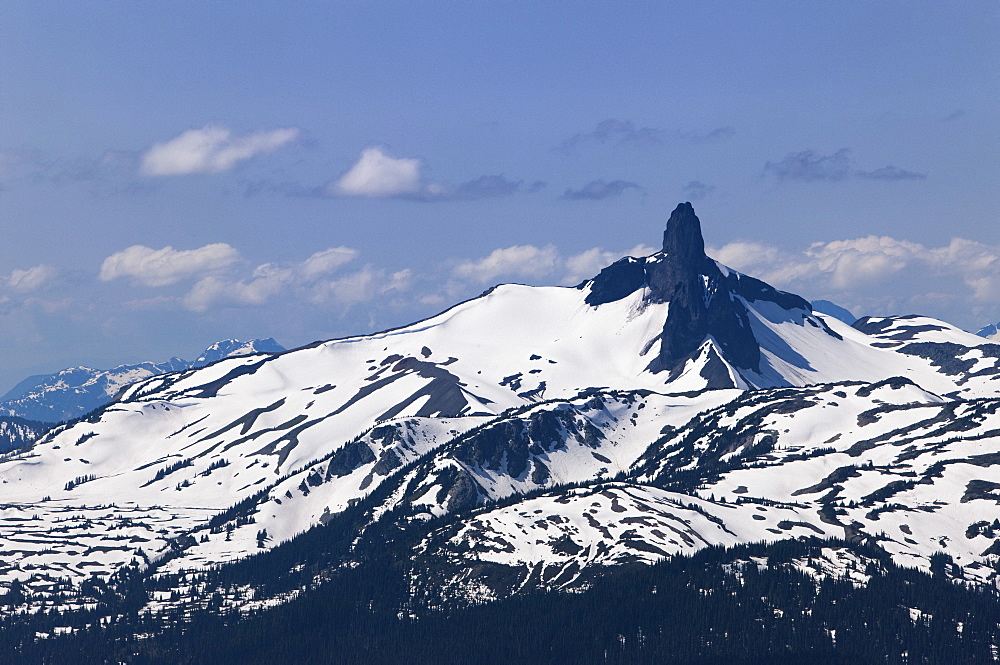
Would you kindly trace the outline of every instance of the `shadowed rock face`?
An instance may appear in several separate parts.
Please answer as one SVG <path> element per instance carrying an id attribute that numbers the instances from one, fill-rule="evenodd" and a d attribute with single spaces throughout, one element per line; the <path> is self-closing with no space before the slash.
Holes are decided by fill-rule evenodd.
<path id="1" fill-rule="evenodd" d="M 737 367 L 759 371 L 760 352 L 758 343 L 751 331 L 745 307 L 734 300 L 722 273 L 714 262 L 705 255 L 700 223 L 690 203 L 682 203 L 674 210 L 668 221 L 663 240 L 664 259 L 649 266 L 648 277 L 651 299 L 655 302 L 669 302 L 668 316 L 663 329 L 660 353 L 650 367 L 655 371 L 672 370 L 698 349 L 707 336 L 712 336 L 721 346 L 725 357 Z"/>
<path id="2" fill-rule="evenodd" d="M 685 362 L 709 336 L 718 343 L 727 362 L 741 369 L 760 372 L 760 347 L 751 329 L 746 308 L 739 296 L 749 301 L 769 300 L 787 309 L 801 309 L 812 312 L 809 303 L 795 295 L 778 291 L 758 280 L 734 273 L 723 274 L 716 263 L 705 254 L 700 222 L 690 203 L 681 203 L 671 214 L 664 233 L 662 251 L 650 257 L 639 258 L 627 257 L 606 268 L 593 280 L 587 302 L 594 306 L 620 299 L 643 287 L 648 287 L 647 301 L 657 303 L 669 303 L 668 314 L 661 336 L 660 353 L 648 366 L 651 371 L 679 371 Z"/>

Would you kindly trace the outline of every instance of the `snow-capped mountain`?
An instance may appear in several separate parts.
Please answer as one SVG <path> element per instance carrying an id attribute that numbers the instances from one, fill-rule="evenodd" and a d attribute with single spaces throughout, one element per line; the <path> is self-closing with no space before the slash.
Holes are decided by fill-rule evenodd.
<path id="1" fill-rule="evenodd" d="M 109 402 L 126 385 L 152 376 L 195 367 L 201 367 L 224 358 L 264 353 L 273 353 L 285 350 L 269 337 L 245 342 L 233 339 L 224 340 L 211 345 L 193 362 L 174 357 L 164 362 L 148 362 L 120 365 L 110 370 L 100 370 L 82 366 L 65 369 L 49 375 L 36 375 L 23 380 L 0 399 L 0 414 L 53 423 L 77 418 Z"/>
<path id="2" fill-rule="evenodd" d="M 229 339 L 218 341 L 206 348 L 194 362 L 190 363 L 190 367 L 202 367 L 226 358 L 252 355 L 264 353 L 278 353 L 286 350 L 272 338 L 247 340 Z"/>
<path id="3" fill-rule="evenodd" d="M 980 329 L 976 334 L 992 341 L 1000 343 L 1000 323 L 992 325 L 988 325 Z"/>
<path id="4" fill-rule="evenodd" d="M 813 310 L 809 302 L 716 263 L 705 255 L 699 221 L 689 203 L 671 214 L 659 253 L 619 260 L 576 288 L 503 285 L 426 320 L 383 333 L 326 341 L 291 351 L 234 358 L 137 380 L 84 420 L 56 428 L 27 451 L 0 461 L 5 500 L 0 541 L 19 563 L 0 568 L 0 584 L 19 580 L 42 596 L 55 574 L 79 582 L 94 575 L 108 579 L 129 567 L 162 575 L 212 567 L 273 548 L 341 515 L 360 515 L 357 536 L 330 566 L 351 566 L 387 525 L 426 530 L 410 554 L 428 575 L 413 576 L 414 592 L 492 599 L 528 587 L 572 588 L 610 566 L 706 547 L 816 535 L 873 542 L 905 565 L 928 568 L 932 553 L 946 546 L 971 580 L 989 581 L 999 552 L 992 525 L 1000 482 L 1000 346 L 928 317 L 863 318 L 852 326 Z M 244 610 L 269 604 L 265 591 L 233 587 L 218 600 Z M 155 598 L 149 608 L 162 609 L 172 601 Z"/>

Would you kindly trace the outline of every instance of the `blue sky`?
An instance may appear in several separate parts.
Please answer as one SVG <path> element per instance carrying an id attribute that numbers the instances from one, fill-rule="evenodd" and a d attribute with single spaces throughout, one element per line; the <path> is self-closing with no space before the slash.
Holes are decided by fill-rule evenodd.
<path id="1" fill-rule="evenodd" d="M 679 201 L 692 200 L 717 259 L 809 298 L 834 300 L 859 314 L 926 313 L 971 329 L 1000 320 L 1000 47 L 1000 7 L 994 2 L 697 3 L 517 2 L 4 2 L 0 15 L 0 389 L 29 374 L 83 363 L 102 367 L 139 359 L 193 356 L 217 338 L 273 336 L 286 346 L 404 324 L 505 281 L 574 284 L 619 256 L 657 246 L 667 215 Z"/>

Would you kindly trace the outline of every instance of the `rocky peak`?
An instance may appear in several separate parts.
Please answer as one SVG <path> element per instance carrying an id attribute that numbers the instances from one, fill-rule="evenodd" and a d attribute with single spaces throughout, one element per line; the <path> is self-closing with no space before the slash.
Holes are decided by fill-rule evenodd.
<path id="1" fill-rule="evenodd" d="M 671 214 L 664 232 L 662 251 L 672 257 L 678 262 L 692 264 L 706 259 L 700 221 L 694 211 L 692 204 L 687 202 L 678 205 Z"/>
<path id="2" fill-rule="evenodd" d="M 716 264 L 705 255 L 700 223 L 690 203 L 681 203 L 671 214 L 664 233 L 663 254 L 661 260 L 646 264 L 650 301 L 669 303 L 668 313 L 661 336 L 660 352 L 650 365 L 652 371 L 680 371 L 687 359 L 693 356 L 708 337 L 712 337 L 721 348 L 726 359 L 739 368 L 759 371 L 759 346 L 750 328 L 745 308 L 734 299 L 728 282 Z"/>
<path id="3" fill-rule="evenodd" d="M 808 302 L 795 295 L 779 291 L 759 280 L 734 272 L 724 272 L 706 255 L 700 221 L 690 203 L 681 203 L 671 213 L 664 232 L 662 251 L 649 257 L 627 257 L 606 268 L 589 284 L 590 290 L 585 302 L 595 306 L 621 299 L 643 287 L 647 289 L 645 300 L 651 303 L 669 303 L 663 330 L 660 335 L 660 351 L 648 366 L 651 371 L 681 372 L 686 361 L 695 355 L 706 339 L 712 338 L 719 347 L 725 360 L 738 369 L 760 372 L 760 348 L 751 328 L 745 301 L 768 300 L 786 309 L 811 310 Z"/>

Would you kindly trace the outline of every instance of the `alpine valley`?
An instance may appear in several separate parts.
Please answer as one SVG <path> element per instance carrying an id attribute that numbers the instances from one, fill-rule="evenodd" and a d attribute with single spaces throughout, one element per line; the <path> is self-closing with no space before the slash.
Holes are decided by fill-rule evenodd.
<path id="1" fill-rule="evenodd" d="M 622 259 L 576 287 L 499 286 L 430 318 L 402 328 L 157 373 L 123 387 L 113 401 L 51 430 L 31 446 L 0 458 L 0 583 L 6 589 L 0 661 L 57 663 L 312 662 L 699 662 L 993 662 L 1000 652 L 1000 345 L 926 316 L 864 317 L 851 325 L 706 256 L 698 217 L 686 202 L 672 211 L 659 253 Z"/>

